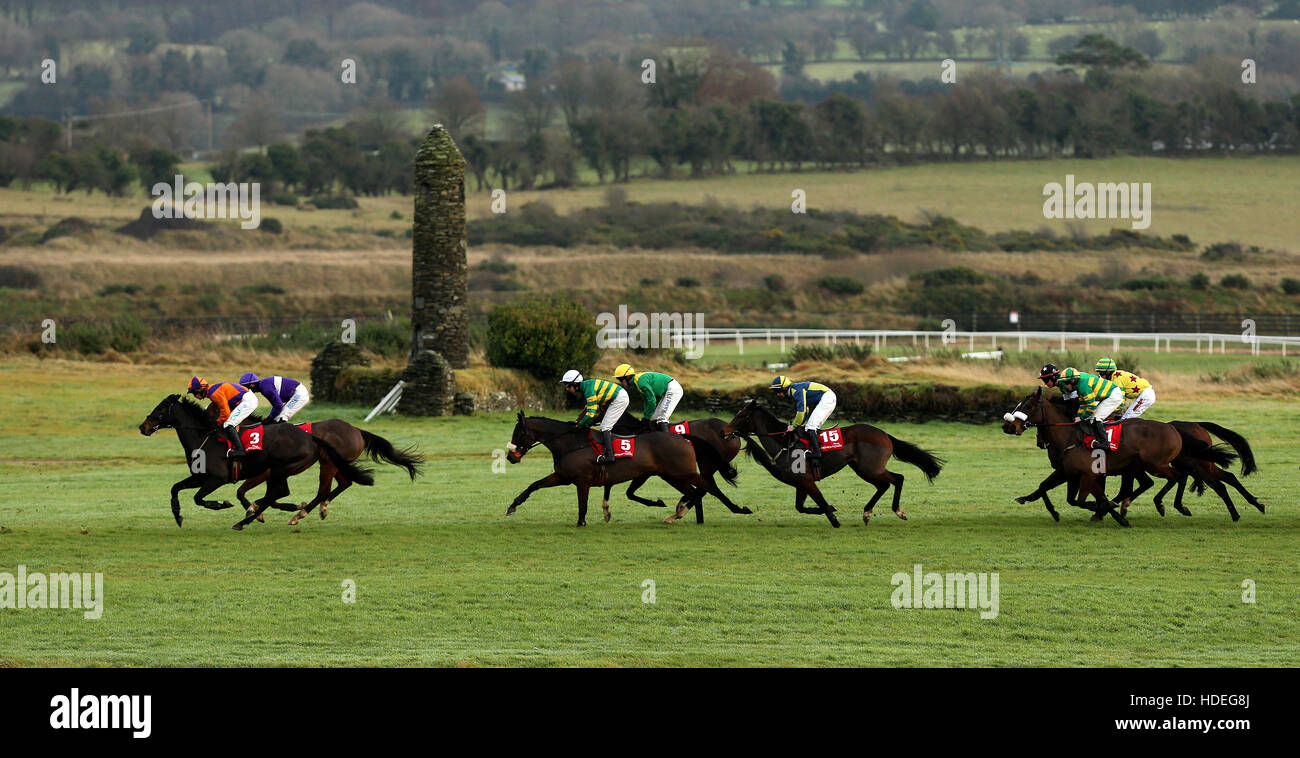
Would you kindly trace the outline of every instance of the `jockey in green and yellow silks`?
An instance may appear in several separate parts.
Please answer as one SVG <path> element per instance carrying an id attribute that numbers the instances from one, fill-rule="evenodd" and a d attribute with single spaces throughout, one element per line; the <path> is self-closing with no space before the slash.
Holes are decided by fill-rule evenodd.
<path id="1" fill-rule="evenodd" d="M 560 381 L 570 393 L 585 399 L 585 405 L 577 421 L 579 428 L 590 428 L 603 409 L 605 414 L 601 419 L 598 430 L 602 447 L 601 455 L 597 457 L 597 464 L 608 464 L 614 462 L 611 430 L 628 407 L 629 395 L 617 383 L 606 380 L 592 379 L 584 380 L 580 372 L 571 369 L 565 373 Z"/>
<path id="2" fill-rule="evenodd" d="M 1076 421 L 1085 422 L 1092 428 L 1095 439 L 1093 447 L 1101 447 L 1106 444 L 1105 421 L 1123 400 L 1123 391 L 1112 382 L 1097 375 L 1081 372 L 1071 367 L 1063 370 L 1058 383 L 1066 390 L 1077 391 L 1079 398 L 1079 416 Z"/>

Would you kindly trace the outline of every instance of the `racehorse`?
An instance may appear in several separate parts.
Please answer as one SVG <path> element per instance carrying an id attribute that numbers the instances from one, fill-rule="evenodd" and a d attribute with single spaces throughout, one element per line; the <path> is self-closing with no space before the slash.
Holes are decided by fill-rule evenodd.
<path id="1" fill-rule="evenodd" d="M 530 484 L 508 507 L 507 516 L 512 514 L 537 489 L 571 484 L 576 487 L 578 500 L 578 526 L 584 526 L 590 488 L 594 485 L 616 484 L 636 479 L 644 474 L 658 475 L 684 495 L 670 522 L 684 515 L 688 502 L 696 505 L 706 492 L 719 498 L 735 513 L 752 514 L 748 508 L 740 508 L 731 503 L 719 489 L 713 476 L 719 472 L 727 482 L 734 484 L 737 472 L 712 445 L 698 437 L 661 432 L 650 432 L 636 436 L 634 456 L 617 459 L 606 465 L 597 464 L 588 431 L 571 422 L 540 417 L 526 417 L 520 410 L 505 459 L 510 463 L 518 463 L 529 450 L 541 443 L 552 453 L 554 472 Z M 605 522 L 611 518 L 607 499 L 603 509 Z"/>
<path id="2" fill-rule="evenodd" d="M 341 419 L 328 419 L 311 423 L 311 434 L 325 440 L 349 461 L 355 461 L 363 455 L 369 455 L 371 460 L 377 463 L 386 462 L 406 469 L 412 481 L 420 474 L 424 458 L 412 447 L 397 449 L 389 440 L 360 429 Z M 319 504 L 321 520 L 326 519 L 328 505 L 350 486 L 352 480 L 340 476 L 337 468 L 327 458 L 320 461 L 320 476 L 317 496 L 311 502 L 295 506 L 279 506 L 289 510 L 298 510 L 287 525 L 296 525 Z M 269 472 L 248 479 L 237 491 L 237 497 L 246 510 L 252 508 L 245 493 L 266 481 Z M 240 426 L 254 426 L 264 421 L 255 413 L 243 421 Z M 330 481 L 337 481 L 338 485 L 331 492 Z"/>
<path id="3" fill-rule="evenodd" d="M 1017 435 L 1028 425 L 1044 426 L 1050 455 L 1059 468 L 1040 488 L 1054 480 L 1058 483 L 1076 478 L 1079 483 L 1078 504 L 1085 504 L 1091 495 L 1097 504 L 1093 520 L 1098 520 L 1109 512 L 1122 526 L 1129 527 L 1125 514 L 1116 510 L 1118 506 L 1105 495 L 1103 483 L 1105 474 L 1149 472 L 1170 480 L 1185 478 L 1191 460 L 1204 460 L 1227 466 L 1237 455 L 1222 447 L 1185 437 L 1169 424 L 1137 418 L 1125 421 L 1118 451 L 1090 450 L 1083 445 L 1083 434 L 1079 426 L 1054 403 L 1044 401 L 1041 387 L 1018 404 L 1010 422 Z"/>
<path id="4" fill-rule="evenodd" d="M 724 420 L 717 418 L 703 418 L 670 423 L 669 432 L 678 433 L 677 429 L 687 429 L 691 435 L 704 439 L 722 454 L 725 461 L 729 463 L 740 453 L 741 441 L 734 437 L 728 438 L 724 437 L 727 425 Z M 663 499 L 651 500 L 634 495 L 636 491 L 654 475 L 647 472 L 631 482 L 625 494 L 628 499 L 651 507 L 667 507 Z M 613 427 L 616 434 L 637 434 L 655 430 L 654 425 L 648 421 L 628 419 L 624 417 Z M 604 506 L 608 507 L 612 485 L 606 484 L 604 492 Z M 703 522 L 702 503 L 696 509 L 697 522 Z M 687 509 L 692 506 L 688 502 Z M 668 520 L 674 520 L 675 516 Z"/>
<path id="5" fill-rule="evenodd" d="M 841 525 L 815 482 L 820 478 L 831 475 L 848 465 L 862 479 L 876 486 L 876 491 L 863 509 L 863 523 L 869 524 L 875 504 L 890 486 L 894 487 L 892 510 L 901 519 L 908 519 L 899 506 L 904 475 L 886 470 L 886 465 L 891 456 L 918 467 L 931 482 L 941 471 L 945 461 L 913 444 L 896 438 L 873 426 L 858 424 L 840 428 L 844 446 L 842 450 L 823 451 L 819 467 L 808 464 L 806 455 L 796 455 L 793 449 L 794 438 L 789 426 L 752 399 L 736 415 L 728 425 L 728 434 L 744 436 L 748 443 L 744 449 L 777 479 L 796 489 L 795 509 L 801 513 L 823 513 L 835 528 Z M 815 509 L 803 506 L 810 495 L 819 507 Z"/>
<path id="6" fill-rule="evenodd" d="M 214 510 L 233 507 L 233 503 L 209 501 L 202 499 L 221 486 L 244 476 L 267 474 L 267 490 L 254 509 L 246 512 L 245 518 L 231 527 L 239 531 L 271 505 L 284 509 L 277 501 L 290 493 L 286 479 L 305 470 L 318 460 L 329 460 L 345 478 L 366 486 L 373 484 L 373 477 L 370 471 L 347 460 L 327 442 L 291 424 L 273 424 L 263 427 L 262 450 L 249 452 L 240 464 L 226 458 L 228 446 L 218 433 L 218 426 L 197 403 L 174 393 L 163 399 L 138 427 L 142 435 L 149 436 L 161 428 L 175 428 L 191 467 L 191 476 L 173 485 L 171 492 L 171 508 L 178 527 L 182 525 L 178 495 L 181 490 L 199 488 L 194 497 L 195 504 Z"/>
<path id="7" fill-rule="evenodd" d="M 1240 519 L 1225 489 L 1210 483 L 1225 482 L 1239 491 L 1253 505 L 1264 513 L 1264 506 L 1240 482 L 1236 476 L 1216 463 L 1187 456 L 1186 451 L 1214 444 L 1212 434 L 1230 445 L 1241 461 L 1243 478 L 1257 470 L 1252 449 L 1244 436 L 1213 422 L 1167 421 L 1183 438 L 1184 451 L 1174 468 L 1183 475 L 1168 481 L 1152 500 L 1159 514 L 1164 517 L 1163 497 L 1174 485 L 1178 487 L 1174 508 L 1187 517 L 1192 514 L 1181 502 L 1188 474 L 1194 479 L 1193 489 L 1200 495 L 1207 483 L 1222 499 L 1235 520 Z M 1054 471 L 1031 495 L 1016 498 L 1016 503 L 1025 503 L 1042 498 L 1049 513 L 1059 522 L 1059 517 L 1046 492 L 1062 483 L 1067 483 L 1067 502 L 1078 507 L 1086 507 L 1075 499 L 1078 480 L 1067 480 L 1060 470 L 1060 452 L 1047 445 L 1046 427 L 1037 426 L 1038 447 L 1047 448 Z M 1146 472 L 1140 469 L 1124 473 L 1121 490 L 1115 499 L 1121 503 L 1120 512 L 1124 516 L 1132 501 L 1153 484 Z M 1007 434 L 1019 434 L 1027 424 L 1008 413 L 1002 429 Z M 1076 405 L 1060 397 L 1053 397 L 1049 401 L 1068 418 L 1076 414 Z M 1132 489 L 1135 479 L 1138 483 L 1137 490 Z"/>

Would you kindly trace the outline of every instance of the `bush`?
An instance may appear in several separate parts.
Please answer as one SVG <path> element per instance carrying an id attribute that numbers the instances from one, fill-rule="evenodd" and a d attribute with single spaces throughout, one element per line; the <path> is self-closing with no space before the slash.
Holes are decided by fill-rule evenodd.
<path id="1" fill-rule="evenodd" d="M 236 290 L 243 295 L 282 295 L 286 293 L 285 288 L 273 283 L 266 282 L 256 284 L 241 286 Z"/>
<path id="2" fill-rule="evenodd" d="M 1198 272 L 1189 277 L 1188 282 L 1189 286 L 1197 290 L 1204 290 L 1208 289 L 1210 282 L 1210 278 L 1204 272 Z"/>
<path id="3" fill-rule="evenodd" d="M 271 217 L 262 218 L 259 229 L 272 234 L 279 234 L 283 233 L 283 225 L 279 219 Z"/>
<path id="4" fill-rule="evenodd" d="M 763 282 L 765 288 L 773 292 L 785 292 L 788 288 L 787 282 L 783 276 L 779 275 L 769 275 L 764 277 Z"/>
<path id="5" fill-rule="evenodd" d="M 355 209 L 359 207 L 357 200 L 350 194 L 331 195 L 329 194 L 319 194 L 312 197 L 311 201 L 312 205 L 319 209 Z"/>
<path id="6" fill-rule="evenodd" d="M 268 202 L 275 205 L 295 207 L 299 204 L 300 200 L 299 196 L 295 193 L 284 191 L 271 193 L 267 197 Z"/>
<path id="7" fill-rule="evenodd" d="M 985 281 L 986 276 L 974 270 L 964 266 L 959 266 L 916 272 L 909 277 L 914 281 L 920 282 L 924 287 L 937 287 L 953 285 L 962 285 L 979 284 Z"/>
<path id="8" fill-rule="evenodd" d="M 1289 295 L 1293 295 L 1300 294 L 1300 280 L 1292 278 L 1283 278 L 1281 281 L 1281 288 L 1283 292 Z"/>
<path id="9" fill-rule="evenodd" d="M 563 296 L 544 295 L 519 300 L 497 306 L 489 313 L 486 353 L 489 364 L 497 367 L 521 369 L 548 383 L 555 383 L 568 368 L 576 369 L 585 374 L 589 372 L 600 354 L 597 344 L 597 328 L 592 314 L 578 302 Z"/>
<path id="10" fill-rule="evenodd" d="M 834 294 L 849 295 L 861 294 L 865 288 L 862 282 L 851 277 L 840 275 L 827 275 L 816 280 L 816 285 Z"/>
<path id="11" fill-rule="evenodd" d="M 517 265 L 498 259 L 482 261 L 477 267 L 478 270 L 484 271 L 496 274 L 503 275 L 508 274 L 516 270 Z"/>
<path id="12" fill-rule="evenodd" d="M 1231 274 L 1223 277 L 1220 282 L 1221 286 L 1231 289 L 1247 289 L 1251 288 L 1251 282 L 1246 276 L 1239 274 Z"/>
<path id="13" fill-rule="evenodd" d="M 829 362 L 837 359 L 846 358 L 862 363 L 869 359 L 874 351 L 871 345 L 861 345 L 854 343 L 838 343 L 830 345 L 805 343 L 794 346 L 788 353 L 790 364 L 794 364 L 807 361 L 822 362 Z"/>
<path id="14" fill-rule="evenodd" d="M 700 280 L 693 277 L 686 276 L 682 277 L 678 277 L 675 281 L 675 283 L 678 287 L 687 288 L 699 287 L 701 284 Z"/>
<path id="15" fill-rule="evenodd" d="M 1164 289 L 1170 287 L 1170 282 L 1162 278 L 1137 278 L 1127 280 L 1121 283 L 1121 288 L 1129 290 L 1149 290 Z"/>
<path id="16" fill-rule="evenodd" d="M 1240 260 L 1244 258 L 1244 253 L 1240 244 L 1230 243 L 1217 243 L 1206 247 L 1200 257 L 1205 260 L 1217 261 L 1220 260 Z"/>
<path id="17" fill-rule="evenodd" d="M 0 287 L 6 287 L 18 289 L 36 289 L 42 285 L 42 277 L 37 271 L 20 266 L 12 265 L 0 265 Z"/>
<path id="18" fill-rule="evenodd" d="M 118 352 L 129 352 L 139 349 L 147 336 L 147 327 L 135 316 L 126 316 L 113 319 L 106 323 L 76 322 L 60 328 L 56 332 L 56 344 L 59 348 L 86 354 L 101 354 L 110 348 Z"/>
<path id="19" fill-rule="evenodd" d="M 133 283 L 115 283 L 105 285 L 98 290 L 96 294 L 99 296 L 109 296 L 117 294 L 135 295 L 144 289 L 141 285 Z"/>

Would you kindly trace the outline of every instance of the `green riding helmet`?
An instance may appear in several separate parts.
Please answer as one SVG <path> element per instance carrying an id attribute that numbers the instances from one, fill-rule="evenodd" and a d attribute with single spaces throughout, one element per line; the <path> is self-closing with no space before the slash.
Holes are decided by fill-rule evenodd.
<path id="1" fill-rule="evenodd" d="M 1058 382 L 1061 383 L 1065 383 L 1078 382 L 1080 378 L 1080 372 L 1076 369 L 1072 367 L 1068 367 L 1061 372 Z"/>
<path id="2" fill-rule="evenodd" d="M 1095 367 L 1098 372 L 1113 372 L 1117 370 L 1117 364 L 1112 358 L 1106 357 L 1102 357 L 1097 360 Z"/>

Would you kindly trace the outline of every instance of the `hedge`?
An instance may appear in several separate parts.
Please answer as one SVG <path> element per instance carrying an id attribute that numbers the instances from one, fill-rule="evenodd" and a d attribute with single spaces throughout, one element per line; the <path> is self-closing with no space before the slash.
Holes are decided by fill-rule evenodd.
<path id="1" fill-rule="evenodd" d="M 987 384 L 965 387 L 928 383 L 861 383 L 829 382 L 836 394 L 837 404 L 831 422 L 838 424 L 859 421 L 891 421 L 918 422 L 941 420 L 983 424 L 1001 420 L 1002 415 L 1012 409 L 1032 390 L 1026 387 L 1009 387 Z M 793 416 L 793 402 L 776 398 L 764 384 L 742 389 L 705 391 L 686 389 L 680 408 L 706 412 L 728 419 L 751 399 L 756 398 L 783 419 Z"/>

